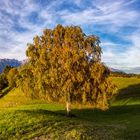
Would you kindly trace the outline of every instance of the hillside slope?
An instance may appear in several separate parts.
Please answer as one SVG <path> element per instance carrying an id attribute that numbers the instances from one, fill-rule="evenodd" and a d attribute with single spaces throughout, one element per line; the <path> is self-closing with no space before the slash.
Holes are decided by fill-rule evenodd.
<path id="1" fill-rule="evenodd" d="M 116 77 L 112 77 L 112 79 L 113 83 L 117 85 L 118 89 L 118 95 L 115 100 L 115 102 L 113 102 L 113 105 L 125 105 L 140 104 L 140 79 L 136 78 L 130 78 Z"/>
<path id="2" fill-rule="evenodd" d="M 19 139 L 46 140 L 66 140 L 64 139 L 71 140 L 78 140 L 76 139 L 85 140 L 87 139 L 90 140 L 139 140 L 140 136 L 140 92 L 140 87 L 136 86 L 138 88 L 130 88 L 128 91 L 127 88 L 134 87 L 140 83 L 140 79 L 126 78 L 113 78 L 114 83 L 118 84 L 118 90 L 120 94 L 118 95 L 117 99 L 113 104 L 111 108 L 107 111 L 94 110 L 89 108 L 77 109 L 74 106 L 73 113 L 76 115 L 71 118 L 66 117 L 65 113 L 65 108 L 63 105 L 53 104 L 48 104 L 44 101 L 43 103 L 41 100 L 33 100 L 26 98 L 22 92 L 18 89 L 14 89 L 8 94 L 4 97 L 0 99 L 0 139 L 3 140 L 8 139 L 15 140 Z M 129 102 L 125 103 L 125 101 L 132 98 Z M 123 99 L 119 98 L 123 95 Z M 133 93 L 135 95 L 133 98 Z"/>

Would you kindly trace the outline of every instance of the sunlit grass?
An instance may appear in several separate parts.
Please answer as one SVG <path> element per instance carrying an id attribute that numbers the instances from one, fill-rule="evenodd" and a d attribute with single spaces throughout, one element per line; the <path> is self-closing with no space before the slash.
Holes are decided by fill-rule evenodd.
<path id="1" fill-rule="evenodd" d="M 84 140 L 89 139 L 94 140 L 139 140 L 140 136 L 140 98 L 139 100 L 140 94 L 139 89 L 137 85 L 140 83 L 140 79 L 126 78 L 113 78 L 113 81 L 118 85 L 118 89 L 120 93 L 113 105 L 109 110 L 105 111 L 96 110 L 90 109 L 76 109 L 74 106 L 73 112 L 74 116 L 70 118 L 65 115 L 66 111 L 65 110 L 65 106 L 57 104 L 48 104 L 47 102 L 39 100 L 33 100 L 26 98 L 22 92 L 18 89 L 14 89 L 0 100 L 0 140 L 4 140 L 9 139 L 13 140 L 26 139 L 52 139 L 52 140 L 56 139 L 61 140 L 65 139 L 70 140 L 79 139 L 79 140 L 83 139 Z M 131 96 L 131 94 L 135 94 L 135 96 Z M 121 94 L 123 98 L 120 98 Z"/>
<path id="2" fill-rule="evenodd" d="M 118 89 L 118 96 L 116 98 L 115 102 L 113 102 L 113 105 L 133 105 L 140 104 L 140 79 L 136 78 L 126 78 L 118 77 L 114 77 L 113 79 L 112 77 L 113 83 L 115 83 L 117 85 Z"/>

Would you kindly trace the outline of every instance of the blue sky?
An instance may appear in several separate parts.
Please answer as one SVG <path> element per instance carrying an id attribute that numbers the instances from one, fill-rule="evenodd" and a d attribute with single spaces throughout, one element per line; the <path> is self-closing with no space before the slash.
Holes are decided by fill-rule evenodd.
<path id="1" fill-rule="evenodd" d="M 51 28 L 55 27 L 59 23 L 65 25 L 80 25 L 86 34 L 94 34 L 100 37 L 101 44 L 102 50 L 103 48 L 102 61 L 104 62 L 109 66 L 115 68 L 120 69 L 126 72 L 131 72 L 140 73 L 140 0 L 0 0 L 0 58 L 15 58 L 21 60 L 26 58 L 25 53 L 27 46 L 26 44 L 29 42 L 31 43 L 34 36 L 37 35 L 41 35 L 43 29 L 47 28 Z"/>

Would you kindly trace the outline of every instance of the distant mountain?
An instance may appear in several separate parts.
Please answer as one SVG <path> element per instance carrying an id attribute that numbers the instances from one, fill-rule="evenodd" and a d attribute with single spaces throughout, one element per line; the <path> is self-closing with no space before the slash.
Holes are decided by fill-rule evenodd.
<path id="1" fill-rule="evenodd" d="M 0 59 L 0 73 L 2 73 L 6 65 L 16 67 L 20 66 L 22 63 L 22 61 L 19 61 L 15 59 Z"/>
<path id="2" fill-rule="evenodd" d="M 109 68 L 111 72 L 115 72 L 122 73 L 126 73 L 124 71 L 117 69 L 113 68 Z"/>
<path id="3" fill-rule="evenodd" d="M 0 72 L 1 74 L 7 64 L 9 66 L 17 67 L 21 65 L 27 64 L 29 61 L 28 59 L 25 59 L 21 61 L 19 61 L 15 59 L 0 59 Z M 111 68 L 109 68 L 111 72 L 124 73 L 122 70 Z"/>

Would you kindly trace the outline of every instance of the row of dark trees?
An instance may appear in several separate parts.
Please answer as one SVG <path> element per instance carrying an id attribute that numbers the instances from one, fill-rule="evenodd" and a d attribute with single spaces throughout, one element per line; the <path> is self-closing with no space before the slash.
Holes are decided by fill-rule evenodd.
<path id="1" fill-rule="evenodd" d="M 111 72 L 110 76 L 115 77 L 121 77 L 132 78 L 130 77 L 140 78 L 140 74 L 129 73 L 121 72 Z"/>

